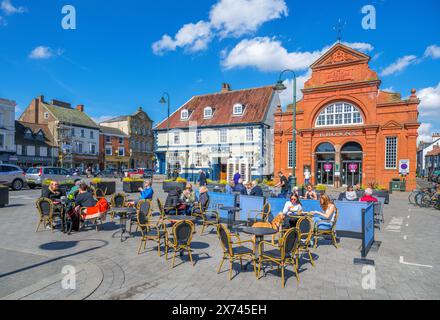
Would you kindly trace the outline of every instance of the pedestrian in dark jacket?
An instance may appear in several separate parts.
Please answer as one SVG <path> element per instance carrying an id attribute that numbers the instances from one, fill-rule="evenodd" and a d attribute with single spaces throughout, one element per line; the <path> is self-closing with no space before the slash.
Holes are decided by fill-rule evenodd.
<path id="1" fill-rule="evenodd" d="M 252 196 L 259 197 L 263 197 L 263 192 L 262 188 L 258 185 L 256 181 L 253 181 L 252 183 L 252 187 L 250 195 Z"/>
<path id="2" fill-rule="evenodd" d="M 206 175 L 204 171 L 200 171 L 199 182 L 199 186 L 206 186 L 207 182 L 207 180 Z"/>
<path id="3" fill-rule="evenodd" d="M 93 207 L 96 205 L 97 201 L 94 197 L 93 193 L 89 191 L 88 186 L 84 183 L 82 183 L 79 188 L 79 192 L 77 194 L 75 198 L 75 202 L 76 206 L 78 206 L 88 208 Z"/>

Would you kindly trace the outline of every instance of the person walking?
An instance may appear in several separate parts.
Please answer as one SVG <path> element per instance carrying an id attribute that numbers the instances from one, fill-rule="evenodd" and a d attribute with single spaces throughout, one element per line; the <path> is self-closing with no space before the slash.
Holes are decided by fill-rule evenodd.
<path id="1" fill-rule="evenodd" d="M 202 169 L 200 172 L 199 181 L 198 179 L 199 185 L 200 187 L 205 186 L 206 186 L 207 182 L 207 180 L 205 172 Z"/>
<path id="2" fill-rule="evenodd" d="M 236 171 L 236 172 L 233 178 L 234 183 L 235 187 L 239 182 L 240 178 L 241 180 L 241 176 L 239 172 L 240 171 Z"/>

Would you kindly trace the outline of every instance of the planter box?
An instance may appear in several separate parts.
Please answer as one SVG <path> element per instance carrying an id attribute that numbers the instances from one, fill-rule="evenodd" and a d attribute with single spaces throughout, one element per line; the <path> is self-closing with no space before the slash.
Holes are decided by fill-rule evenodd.
<path id="1" fill-rule="evenodd" d="M 172 181 L 174 182 L 163 182 L 163 188 L 164 192 L 168 192 L 172 190 L 175 190 L 177 188 L 181 188 L 179 189 L 184 190 L 186 183 L 180 182 L 176 182 Z"/>
<path id="2" fill-rule="evenodd" d="M 226 185 L 222 184 L 212 183 L 208 184 L 207 183 L 207 187 L 210 192 L 216 192 L 225 193 L 226 191 Z"/>
<path id="3" fill-rule="evenodd" d="M 386 198 L 385 199 L 385 204 L 389 204 L 390 200 L 389 191 L 385 190 L 374 190 L 373 192 L 373 196 L 376 197 Z"/>
<path id="4" fill-rule="evenodd" d="M 96 188 L 103 190 L 101 191 L 106 191 L 106 195 L 111 195 L 115 194 L 116 190 L 116 182 L 112 181 L 109 181 L 105 182 L 100 182 L 96 184 L 94 183 L 92 183 L 90 184 Z"/>
<path id="5" fill-rule="evenodd" d="M 9 204 L 9 187 L 5 186 L 0 186 L 0 208 L 5 206 Z"/>
<path id="6" fill-rule="evenodd" d="M 139 188 L 142 188 L 144 183 L 143 181 L 131 181 L 129 182 L 123 182 L 123 191 L 126 193 L 137 193 Z"/>

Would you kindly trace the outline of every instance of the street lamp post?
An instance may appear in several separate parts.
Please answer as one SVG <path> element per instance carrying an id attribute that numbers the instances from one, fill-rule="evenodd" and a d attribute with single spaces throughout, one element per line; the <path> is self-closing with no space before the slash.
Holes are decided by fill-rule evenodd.
<path id="1" fill-rule="evenodd" d="M 296 94 L 297 80 L 296 73 L 292 70 L 287 69 L 281 72 L 279 79 L 277 83 L 274 88 L 279 93 L 287 89 L 283 82 L 283 75 L 288 72 L 292 73 L 294 77 L 293 82 L 293 125 L 292 129 L 293 133 L 292 148 L 292 172 L 291 191 L 295 187 L 297 183 L 296 170 L 296 162 L 297 136 L 296 123 L 297 109 Z"/>
<path id="2" fill-rule="evenodd" d="M 163 104 L 167 103 L 168 114 L 167 117 L 167 149 L 165 159 L 166 163 L 167 177 L 170 178 L 170 171 L 168 159 L 169 151 L 169 144 L 170 146 L 169 140 L 170 120 L 170 97 L 168 93 L 166 92 L 165 92 L 159 102 L 159 103 Z"/>

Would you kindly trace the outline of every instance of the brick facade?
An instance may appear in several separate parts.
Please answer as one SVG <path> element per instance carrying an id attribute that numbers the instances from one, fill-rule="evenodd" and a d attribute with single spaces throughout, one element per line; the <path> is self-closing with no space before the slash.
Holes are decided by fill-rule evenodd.
<path id="1" fill-rule="evenodd" d="M 303 99 L 297 104 L 297 170 L 298 184 L 304 183 L 304 167 L 311 168 L 312 184 L 319 184 L 327 173 L 322 170 L 319 160 L 329 167 L 326 161 L 332 166 L 330 184 L 341 185 L 345 176 L 347 184 L 351 184 L 353 176 L 359 175 L 362 184 L 366 185 L 375 182 L 386 188 L 392 178 L 399 178 L 399 160 L 410 160 L 410 173 L 407 179 L 407 186 L 409 190 L 416 187 L 416 163 L 418 128 L 418 106 L 420 102 L 414 89 L 407 100 L 402 100 L 399 94 L 379 90 L 381 82 L 376 73 L 370 69 L 368 64 L 370 57 L 341 44 L 337 44 L 311 66 L 312 76 L 305 84 Z M 288 165 L 288 144 L 292 139 L 292 109 L 283 112 L 280 107 L 275 114 L 275 172 L 282 171 L 286 173 L 293 171 Z M 344 119 L 341 124 L 336 125 L 336 119 L 323 121 L 335 121 L 334 125 L 318 125 L 318 118 L 326 107 L 349 104 L 361 113 L 361 123 L 344 125 Z M 396 168 L 386 169 L 385 160 L 386 138 L 397 138 Z M 359 155 L 359 167 L 355 173 L 347 172 L 345 164 Z M 362 154 L 340 153 L 345 147 L 356 143 L 362 148 Z M 330 143 L 334 149 L 333 154 L 317 154 L 317 148 L 324 143 Z"/>

